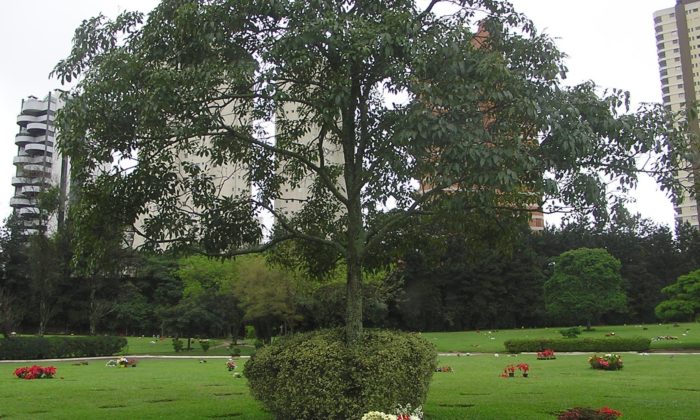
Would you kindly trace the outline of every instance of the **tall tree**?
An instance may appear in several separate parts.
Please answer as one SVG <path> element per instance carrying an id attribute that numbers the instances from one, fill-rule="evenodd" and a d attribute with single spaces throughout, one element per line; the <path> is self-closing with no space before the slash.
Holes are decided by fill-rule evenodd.
<path id="1" fill-rule="evenodd" d="M 18 326 L 23 316 L 25 305 L 20 304 L 23 297 L 22 292 L 26 277 L 24 270 L 26 266 L 26 256 L 23 249 L 22 237 L 20 233 L 21 227 L 17 220 L 14 216 L 9 216 L 0 227 L 0 332 L 6 337 Z"/>
<path id="2" fill-rule="evenodd" d="M 299 240 L 345 260 L 347 266 L 346 339 L 355 343 L 362 331 L 362 266 L 395 230 L 450 195 L 455 212 L 521 210 L 548 197 L 604 219 L 609 196 L 604 183 L 613 178 L 622 191 L 636 184 L 636 157 L 653 150 L 663 156 L 646 169 L 668 189 L 676 187 L 672 172 L 685 141 L 661 106 L 648 106 L 628 115 L 628 94 L 614 90 L 599 96 L 593 82 L 565 88 L 560 81 L 566 71 L 554 42 L 503 0 L 435 1 L 419 5 L 414 0 L 320 1 L 165 0 L 145 18 L 140 13 L 124 12 L 112 22 L 101 16 L 86 20 L 76 31 L 72 52 L 53 69 L 62 82 L 81 78 L 58 119 L 62 133 L 60 149 L 71 157 L 76 177 L 84 182 L 83 199 L 90 203 L 82 209 L 84 223 L 132 224 L 140 215 L 146 221 L 143 233 L 151 245 L 196 246 L 207 254 L 226 256 L 262 250 L 284 241 Z M 243 164 L 249 181 L 259 186 L 254 197 L 219 190 L 206 170 L 230 164 Z M 271 206 L 287 186 L 296 186 L 310 179 L 310 194 L 299 214 L 288 215 Z M 272 240 L 259 246 L 264 232 L 256 216 L 263 209 L 274 216 L 277 229 Z M 103 162 L 112 164 L 111 169 L 92 177 Z M 340 161 L 327 159 L 328 150 L 338 151 Z M 386 214 L 385 203 L 392 202 L 396 210 Z M 420 194 L 414 187 L 415 180 L 423 181 Z M 407 99 L 393 103 L 393 93 Z"/>
<path id="3" fill-rule="evenodd" d="M 546 310 L 550 316 L 560 321 L 575 322 L 584 322 L 589 330 L 592 323 L 598 321 L 603 314 L 610 312 L 622 312 L 626 310 L 626 296 L 622 288 L 622 278 L 620 274 L 620 261 L 613 257 L 605 249 L 595 249 L 581 248 L 563 253 L 554 262 L 553 274 L 544 284 L 544 295 Z"/>
<path id="4" fill-rule="evenodd" d="M 239 303 L 239 298 L 235 292 L 235 282 L 239 279 L 238 270 L 241 261 L 214 259 L 201 256 L 191 256 L 179 260 L 176 274 L 182 280 L 184 287 L 183 293 L 185 299 L 194 299 L 207 305 L 207 309 L 218 319 L 216 324 L 222 326 L 216 334 L 235 337 L 241 325 L 243 316 Z M 212 330 L 200 325 L 201 331 Z"/>

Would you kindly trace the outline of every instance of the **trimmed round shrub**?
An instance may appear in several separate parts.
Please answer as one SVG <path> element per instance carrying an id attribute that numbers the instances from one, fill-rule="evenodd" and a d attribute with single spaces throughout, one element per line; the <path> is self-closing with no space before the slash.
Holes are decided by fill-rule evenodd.
<path id="1" fill-rule="evenodd" d="M 373 411 L 391 412 L 398 405 L 410 404 L 415 407 L 421 405 L 426 398 L 431 377 L 437 367 L 437 354 L 433 345 L 416 334 L 381 330 L 365 330 L 361 343 L 353 347 L 345 344 L 343 330 L 332 329 L 294 335 L 258 350 L 245 365 L 244 372 L 249 381 L 251 393 L 257 399 L 278 418 L 309 419 L 334 418 L 356 418 L 358 414 Z"/>

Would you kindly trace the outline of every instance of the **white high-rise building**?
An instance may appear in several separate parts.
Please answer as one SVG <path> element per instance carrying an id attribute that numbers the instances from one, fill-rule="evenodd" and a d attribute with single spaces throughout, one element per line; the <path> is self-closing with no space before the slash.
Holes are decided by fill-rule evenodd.
<path id="1" fill-rule="evenodd" d="M 24 234 L 49 233 L 54 232 L 65 216 L 65 206 L 70 188 L 70 163 L 67 157 L 63 157 L 56 148 L 55 114 L 57 110 L 63 107 L 64 103 L 61 90 L 54 90 L 41 100 L 33 96 L 23 99 L 17 121 L 19 131 L 15 138 L 17 153 L 13 160 L 17 174 L 11 179 L 15 190 L 10 202 L 11 207 L 24 225 Z M 50 214 L 43 214 L 38 205 L 38 195 L 49 187 L 58 187 L 59 205 L 58 210 Z"/>
<path id="2" fill-rule="evenodd" d="M 678 112 L 695 103 L 700 91 L 700 0 L 678 0 L 675 6 L 654 12 L 654 19 L 663 101 L 664 105 L 673 112 Z M 694 188 L 693 174 L 687 170 L 679 168 L 677 177 L 683 182 L 686 191 L 681 204 L 675 207 L 677 221 L 698 227 L 698 202 L 687 193 Z M 697 119 L 691 122 L 690 131 L 700 134 L 700 129 Z"/>
<path id="3" fill-rule="evenodd" d="M 311 190 L 316 179 L 316 174 L 309 173 L 296 186 L 286 182 L 281 188 L 280 197 L 275 200 L 274 205 L 275 211 L 288 217 L 292 216 L 297 213 L 305 206 L 311 195 Z M 345 163 L 342 148 L 340 145 L 324 142 L 323 162 L 324 166 L 341 166 Z M 319 139 L 320 131 L 316 126 L 305 134 L 298 142 L 304 146 L 312 146 L 316 149 Z M 298 111 L 295 104 L 285 103 L 282 111 L 286 120 L 295 120 Z M 345 187 L 343 178 L 339 177 L 338 181 L 339 187 L 344 194 Z M 281 166 L 285 165 L 284 157 L 279 157 Z M 314 163 L 319 164 L 317 158 Z"/>

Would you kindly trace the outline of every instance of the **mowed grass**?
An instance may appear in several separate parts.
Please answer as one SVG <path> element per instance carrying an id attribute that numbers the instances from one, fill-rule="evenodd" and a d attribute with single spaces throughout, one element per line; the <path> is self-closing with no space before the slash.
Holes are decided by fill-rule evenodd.
<path id="1" fill-rule="evenodd" d="M 72 362 L 38 363 L 45 366 L 50 364 L 57 367 L 56 379 L 23 380 L 13 377 L 13 369 L 26 364 L 0 364 L 0 418 L 17 419 L 145 419 L 168 418 L 195 419 L 219 418 L 272 419 L 270 415 L 263 412 L 259 403 L 250 396 L 246 379 L 232 377 L 225 367 L 225 360 L 212 359 L 200 364 L 198 359 L 176 360 L 144 359 L 135 368 L 120 368 L 106 367 L 104 360 L 89 361 L 88 365 L 75 366 Z M 245 361 L 241 360 L 236 370 L 240 372 Z"/>
<path id="2" fill-rule="evenodd" d="M 700 368 L 700 355 L 653 355 L 645 356 L 623 353 L 625 367 L 620 371 L 603 371 L 590 369 L 587 355 L 560 355 L 554 360 L 537 360 L 534 355 L 500 356 L 487 355 L 458 357 L 448 356 L 440 358 L 440 364 L 452 366 L 454 373 L 434 373 L 426 408 L 427 419 L 554 419 L 553 413 L 576 406 L 599 408 L 605 406 L 620 410 L 626 419 L 672 419 L 685 420 L 700 419 L 700 383 L 697 373 Z M 499 375 L 507 364 L 528 363 L 531 369 L 529 377 L 501 378 Z"/>
<path id="3" fill-rule="evenodd" d="M 503 330 L 491 330 L 451 332 L 422 333 L 423 337 L 435 344 L 439 352 L 492 353 L 505 351 L 504 342 L 509 339 L 562 338 L 559 330 L 564 328 L 552 328 Z M 592 332 L 585 331 L 578 337 L 603 337 L 607 334 L 614 332 L 616 336 L 625 337 L 631 337 L 638 336 L 652 338 L 663 336 L 673 336 L 679 338 L 675 340 L 664 340 L 652 341 L 651 350 L 681 349 L 695 349 L 700 350 L 700 323 L 682 323 L 677 326 L 670 324 L 659 324 L 612 326 L 596 326 Z"/>
<path id="4" fill-rule="evenodd" d="M 700 369 L 700 355 L 651 355 L 623 354 L 625 365 L 622 371 L 610 372 L 591 370 L 587 362 L 588 355 L 560 355 L 556 360 L 538 361 L 533 355 L 501 356 L 443 356 L 439 364 L 451 366 L 455 372 L 434 374 L 425 411 L 425 419 L 554 419 L 553 413 L 572 406 L 611 407 L 621 411 L 627 419 L 700 419 L 700 382 L 696 374 Z M 23 364 L 0 364 L 0 418 L 17 419 L 39 418 L 76 419 L 230 418 L 251 419 L 272 419 L 250 395 L 245 378 L 234 378 L 226 369 L 223 360 L 211 359 L 206 364 L 195 360 L 157 360 L 145 359 L 135 368 L 106 368 L 103 361 L 90 361 L 88 366 L 76 366 L 69 362 L 52 363 L 58 368 L 57 379 L 27 381 L 14 378 L 12 371 Z M 524 363 L 531 365 L 530 377 L 500 378 L 499 374 L 507 364 Z M 242 369 L 243 360 L 236 371 Z"/>
<path id="5" fill-rule="evenodd" d="M 173 347 L 172 338 L 133 337 L 127 337 L 128 345 L 119 353 L 126 355 L 169 355 L 192 356 L 227 356 L 231 354 L 228 348 L 229 341 L 218 339 L 209 339 L 210 347 L 206 352 L 202 350 L 201 346 L 198 340 L 194 339 L 191 342 L 191 350 L 186 350 L 187 344 L 187 339 L 180 339 L 183 343 L 183 351 L 176 353 Z M 255 349 L 251 342 L 244 341 L 237 346 L 241 351 L 241 355 L 250 355 L 254 353 Z"/>

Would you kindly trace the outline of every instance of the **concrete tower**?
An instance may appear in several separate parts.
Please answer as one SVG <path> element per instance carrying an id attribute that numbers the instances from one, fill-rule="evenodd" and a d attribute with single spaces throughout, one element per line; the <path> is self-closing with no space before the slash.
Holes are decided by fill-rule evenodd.
<path id="1" fill-rule="evenodd" d="M 63 220 L 65 213 L 65 204 L 70 188 L 70 164 L 68 158 L 61 156 L 56 149 L 55 115 L 57 110 L 63 107 L 62 91 L 57 90 L 49 93 L 42 101 L 33 96 L 22 100 L 21 111 L 17 118 L 19 130 L 15 137 L 17 148 L 17 154 L 12 161 L 16 167 L 16 176 L 12 178 L 12 184 L 15 188 L 14 195 L 9 203 L 23 224 L 25 234 L 50 233 L 54 232 Z M 53 186 L 58 187 L 59 195 L 59 208 L 52 214 L 44 214 L 38 206 L 38 194 Z"/>
<path id="2" fill-rule="evenodd" d="M 693 104 L 697 100 L 700 86 L 700 0 L 678 0 L 676 6 L 654 12 L 654 19 L 663 101 L 666 108 L 674 112 L 680 111 Z M 698 227 L 698 202 L 686 192 L 698 187 L 694 184 L 693 172 L 679 168 L 677 177 L 683 182 L 686 191 L 681 204 L 675 207 L 677 221 Z M 700 134 L 700 127 L 696 119 L 690 122 L 690 131 L 696 134 Z"/>

